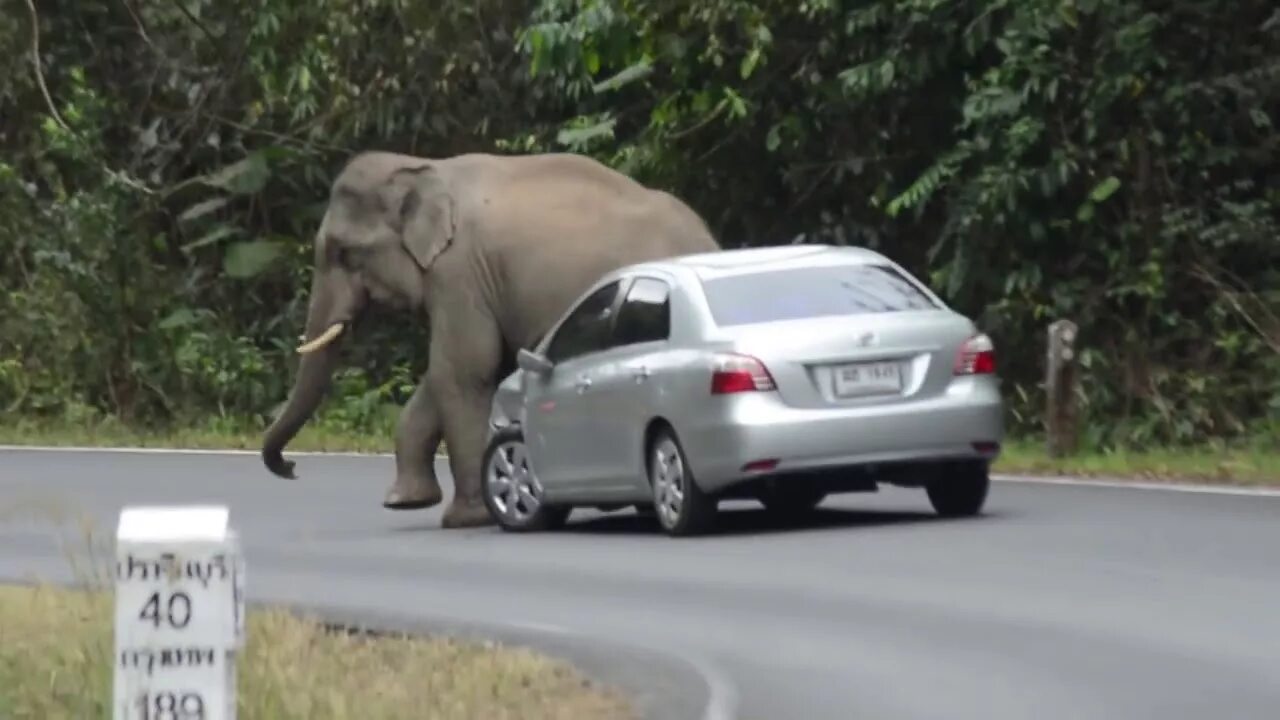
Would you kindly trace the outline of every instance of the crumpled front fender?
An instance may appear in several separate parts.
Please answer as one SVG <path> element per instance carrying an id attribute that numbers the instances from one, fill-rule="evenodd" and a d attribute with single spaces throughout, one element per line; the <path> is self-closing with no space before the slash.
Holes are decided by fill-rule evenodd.
<path id="1" fill-rule="evenodd" d="M 488 425 L 489 439 L 502 428 L 514 423 L 520 423 L 523 417 L 523 371 L 517 370 L 502 381 L 495 390 L 490 412 Z"/>

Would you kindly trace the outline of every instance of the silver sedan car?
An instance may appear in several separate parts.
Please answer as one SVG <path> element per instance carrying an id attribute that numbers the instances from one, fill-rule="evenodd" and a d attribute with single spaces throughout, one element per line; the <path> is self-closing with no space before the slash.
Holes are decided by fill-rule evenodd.
<path id="1" fill-rule="evenodd" d="M 499 386 L 490 416 L 491 433 L 483 464 L 484 501 L 503 529 L 523 532 L 562 525 L 575 505 L 614 509 L 631 506 L 654 516 L 669 535 L 691 535 L 711 529 L 720 499 L 747 497 L 783 514 L 808 511 L 832 493 L 876 490 L 880 483 L 924 489 L 936 513 L 949 516 L 979 514 L 989 491 L 988 469 L 1003 442 L 1003 404 L 991 340 L 895 262 L 868 249 L 819 245 L 797 245 L 688 255 L 628 266 L 606 274 L 582 295 L 534 348 L 518 351 L 518 369 Z"/>

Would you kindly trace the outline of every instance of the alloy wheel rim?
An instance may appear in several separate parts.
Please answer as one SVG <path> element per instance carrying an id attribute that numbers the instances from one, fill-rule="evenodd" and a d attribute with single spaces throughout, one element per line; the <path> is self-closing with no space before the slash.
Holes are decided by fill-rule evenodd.
<path id="1" fill-rule="evenodd" d="M 541 488 L 533 474 L 529 469 L 526 449 L 523 443 L 516 441 L 502 443 L 495 451 L 487 469 L 489 496 L 500 515 L 509 521 L 518 524 L 524 523 L 540 509 Z"/>
<path id="2" fill-rule="evenodd" d="M 655 447 L 651 471 L 655 497 L 655 509 L 665 525 L 672 526 L 679 520 L 682 510 L 685 491 L 683 465 L 678 451 L 671 439 L 664 439 Z"/>

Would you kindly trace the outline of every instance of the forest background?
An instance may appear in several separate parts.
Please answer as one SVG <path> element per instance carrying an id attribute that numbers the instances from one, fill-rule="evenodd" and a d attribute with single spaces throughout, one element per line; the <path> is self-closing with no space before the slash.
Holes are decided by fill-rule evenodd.
<path id="1" fill-rule="evenodd" d="M 864 245 L 886 253 L 917 273 L 994 337 L 1008 394 L 1010 430 L 1024 439 L 1043 433 L 1045 332 L 1049 322 L 1067 317 L 1080 325 L 1082 441 L 1089 451 L 1250 442 L 1276 449 L 1280 413 L 1280 8 L 1270 0 L 266 0 L 4 0 L 0 36 L 0 408 L 11 436 L 39 428 L 163 433 L 182 428 L 255 440 L 290 388 L 309 287 L 311 243 L 332 177 L 353 152 L 377 148 L 433 156 L 472 152 L 579 151 L 683 198 L 705 217 L 725 247 L 820 242 Z M 395 415 L 425 366 L 426 328 L 392 314 L 362 326 L 315 428 L 388 449 Z"/>

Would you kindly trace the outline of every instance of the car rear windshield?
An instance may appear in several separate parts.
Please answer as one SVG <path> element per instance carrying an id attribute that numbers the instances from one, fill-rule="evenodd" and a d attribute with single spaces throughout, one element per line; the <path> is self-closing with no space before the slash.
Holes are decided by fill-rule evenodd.
<path id="1" fill-rule="evenodd" d="M 936 304 L 901 273 L 892 267 L 872 264 L 851 264 L 838 266 L 824 266 L 757 272 L 704 280 L 703 285 L 712 315 L 719 326 L 728 326 L 816 317 L 905 311 L 937 308 Z"/>

